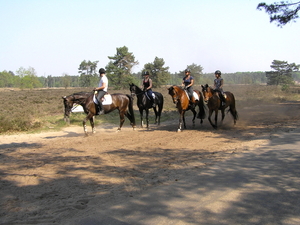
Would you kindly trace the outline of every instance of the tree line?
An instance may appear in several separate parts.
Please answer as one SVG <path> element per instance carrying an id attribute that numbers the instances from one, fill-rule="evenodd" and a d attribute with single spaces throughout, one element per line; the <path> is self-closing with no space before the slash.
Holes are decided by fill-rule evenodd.
<path id="1" fill-rule="evenodd" d="M 155 57 L 153 62 L 145 64 L 143 69 L 137 73 L 132 72 L 133 66 L 140 64 L 135 58 L 133 53 L 129 52 L 127 46 L 117 48 L 115 56 L 107 56 L 111 60 L 105 67 L 109 81 L 110 88 L 119 89 L 128 88 L 129 83 L 141 84 L 141 81 L 143 72 L 148 71 L 153 81 L 153 87 L 158 88 L 164 85 L 180 85 L 184 76 L 184 71 L 186 68 L 190 69 L 196 85 L 205 84 L 212 84 L 215 77 L 213 73 L 203 73 L 203 67 L 194 63 L 188 66 L 181 71 L 174 73 L 169 73 L 169 67 L 165 66 L 165 62 L 163 58 Z M 40 88 L 44 87 L 48 88 L 57 87 L 93 87 L 97 86 L 99 81 L 98 66 L 98 61 L 83 60 L 79 65 L 78 70 L 78 75 L 71 75 L 65 74 L 62 76 L 53 76 L 41 77 L 37 76 L 35 69 L 31 67 L 27 69 L 22 67 L 15 73 L 11 71 L 4 71 L 0 72 L 0 87 L 14 87 L 24 89 Z M 288 86 L 293 85 L 295 81 L 300 81 L 299 65 L 285 61 L 274 60 L 270 66 L 272 71 L 245 72 L 227 73 L 223 73 L 222 76 L 227 84 L 257 84 L 280 85 Z"/>

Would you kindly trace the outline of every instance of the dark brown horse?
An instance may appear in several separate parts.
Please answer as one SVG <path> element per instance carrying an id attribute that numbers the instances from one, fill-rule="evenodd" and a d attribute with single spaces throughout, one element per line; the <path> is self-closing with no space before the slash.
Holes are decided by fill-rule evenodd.
<path id="1" fill-rule="evenodd" d="M 137 97 L 137 105 L 139 109 L 141 122 L 141 127 L 143 127 L 143 111 L 147 112 L 146 113 L 146 127 L 149 128 L 149 119 L 148 117 L 149 113 L 149 109 L 153 108 L 155 115 L 155 124 L 156 124 L 160 125 L 160 119 L 163 107 L 164 101 L 163 95 L 161 93 L 157 92 L 153 92 L 155 96 L 154 100 L 155 106 L 154 108 L 149 99 L 144 91 L 134 84 L 132 83 L 130 86 L 131 95 L 132 97 L 136 95 Z"/>
<path id="2" fill-rule="evenodd" d="M 92 132 L 95 133 L 94 120 L 94 116 L 98 114 L 99 112 L 98 106 L 94 102 L 93 97 L 94 99 L 94 94 L 92 91 L 89 95 L 80 93 L 75 93 L 71 95 L 62 97 L 65 109 L 65 118 L 68 118 L 72 109 L 74 104 L 78 104 L 83 107 L 84 111 L 87 115 L 83 122 L 83 126 L 85 134 L 88 135 L 86 126 L 86 122 L 89 120 L 92 127 Z M 118 109 L 120 118 L 120 125 L 118 129 L 119 132 L 122 127 L 125 120 L 125 115 L 130 121 L 130 123 L 135 130 L 135 126 L 136 127 L 134 114 L 133 109 L 133 100 L 130 95 L 120 94 L 111 94 L 111 103 L 107 105 L 103 104 L 104 113 L 106 114 Z"/>
<path id="3" fill-rule="evenodd" d="M 192 121 L 193 123 L 193 127 L 195 126 L 196 110 L 197 105 L 199 107 L 199 111 L 197 117 L 201 120 L 200 123 L 202 124 L 205 117 L 205 106 L 203 101 L 203 97 L 202 93 L 198 90 L 194 90 L 194 94 L 195 92 L 198 97 L 198 100 L 195 100 L 193 104 L 191 106 L 190 101 L 187 92 L 180 87 L 174 85 L 169 88 L 168 89 L 170 95 L 171 95 L 173 102 L 176 106 L 180 115 L 179 123 L 178 127 L 178 131 L 179 133 L 182 129 L 182 122 L 186 130 L 185 116 L 184 116 L 186 111 L 191 110 L 193 113 L 193 117 Z"/>
<path id="4" fill-rule="evenodd" d="M 209 109 L 209 114 L 208 119 L 213 128 L 217 129 L 218 127 L 217 123 L 218 115 L 218 111 L 221 110 L 222 116 L 221 123 L 223 122 L 225 115 L 225 110 L 228 106 L 229 108 L 228 112 L 229 111 L 233 117 L 234 121 L 234 125 L 238 119 L 238 115 L 235 104 L 235 99 L 234 95 L 230 92 L 227 91 L 223 93 L 226 95 L 226 104 L 222 106 L 220 98 L 218 92 L 213 90 L 213 88 L 209 87 L 207 83 L 204 87 L 202 84 L 202 90 L 204 98 L 205 103 L 206 102 Z M 211 120 L 211 116 L 214 111 L 215 113 L 215 123 L 213 124 Z"/>

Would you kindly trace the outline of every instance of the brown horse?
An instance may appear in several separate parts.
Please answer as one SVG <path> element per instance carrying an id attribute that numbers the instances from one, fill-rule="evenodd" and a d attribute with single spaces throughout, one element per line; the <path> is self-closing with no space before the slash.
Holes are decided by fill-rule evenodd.
<path id="1" fill-rule="evenodd" d="M 218 92 L 213 90 L 213 88 L 209 87 L 207 83 L 204 87 L 202 84 L 202 90 L 204 98 L 205 103 L 206 102 L 209 109 L 209 114 L 208 119 L 213 128 L 217 129 L 218 125 L 217 124 L 218 114 L 218 110 L 221 110 L 222 116 L 221 124 L 223 122 L 225 115 L 225 110 L 228 106 L 230 112 L 233 117 L 234 121 L 234 125 L 238 119 L 238 114 L 235 105 L 235 99 L 234 95 L 230 92 L 227 91 L 223 93 L 226 95 L 226 104 L 222 106 L 220 98 Z M 211 116 L 214 111 L 215 113 L 215 123 L 213 124 L 211 120 Z"/>
<path id="2" fill-rule="evenodd" d="M 89 120 L 92 128 L 92 132 L 95 133 L 94 120 L 94 116 L 98 114 L 99 112 L 98 106 L 94 102 L 93 97 L 94 99 L 94 94 L 92 91 L 89 95 L 80 93 L 75 93 L 71 95 L 62 97 L 65 109 L 65 118 L 68 118 L 72 109 L 74 104 L 78 104 L 83 107 L 84 111 L 87 115 L 83 122 L 83 126 L 85 135 L 88 135 L 86 126 L 86 122 Z M 106 114 L 118 109 L 120 118 L 120 125 L 118 129 L 119 132 L 122 127 L 125 120 L 125 115 L 129 119 L 134 130 L 136 126 L 133 108 L 133 100 L 130 95 L 120 94 L 111 94 L 111 103 L 107 105 L 103 104 L 104 113 Z"/>
<path id="3" fill-rule="evenodd" d="M 198 90 L 194 90 L 194 91 L 198 96 L 199 100 L 195 100 L 193 104 L 191 105 L 190 106 L 190 101 L 187 92 L 180 87 L 174 85 L 169 88 L 168 89 L 170 95 L 171 95 L 173 102 L 176 106 L 180 115 L 179 123 L 178 127 L 178 131 L 179 133 L 182 129 L 182 122 L 186 130 L 185 116 L 184 116 L 186 111 L 191 110 L 193 113 L 193 117 L 192 121 L 193 123 L 193 127 L 195 126 L 196 110 L 195 110 L 197 105 L 199 107 L 199 111 L 197 117 L 201 120 L 200 123 L 202 124 L 205 117 L 205 106 L 203 101 L 203 97 L 202 93 Z"/>

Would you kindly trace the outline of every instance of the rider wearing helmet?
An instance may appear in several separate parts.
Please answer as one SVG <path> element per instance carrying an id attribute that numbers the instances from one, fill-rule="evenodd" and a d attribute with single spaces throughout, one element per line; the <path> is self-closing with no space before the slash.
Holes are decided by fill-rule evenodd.
<path id="1" fill-rule="evenodd" d="M 151 103 L 152 107 L 155 107 L 155 103 L 153 98 L 152 85 L 152 80 L 153 79 L 149 78 L 149 72 L 147 71 L 146 70 L 143 74 L 144 77 L 143 82 L 143 90 L 145 91 L 149 98 Z"/>
<path id="2" fill-rule="evenodd" d="M 193 103 L 193 87 L 192 87 L 194 83 L 194 79 L 191 75 L 191 73 L 190 69 L 185 69 L 185 77 L 183 78 L 182 85 L 187 92 L 189 96 L 190 100 L 190 103 Z"/>
<path id="3" fill-rule="evenodd" d="M 99 71 L 100 79 L 99 84 L 97 88 L 93 88 L 95 89 L 93 90 L 98 92 L 97 97 L 97 98 L 99 105 L 98 104 L 99 110 L 99 115 L 105 114 L 104 113 L 104 112 L 101 99 L 107 93 L 108 87 L 108 80 L 105 74 L 106 72 L 104 68 L 100 68 Z"/>
<path id="4" fill-rule="evenodd" d="M 214 90 L 218 92 L 219 93 L 219 97 L 222 103 L 222 107 L 223 106 L 227 103 L 226 102 L 223 90 L 223 85 L 224 81 L 222 77 L 221 79 L 221 72 L 220 70 L 216 70 L 215 73 L 216 80 L 215 78 L 214 83 Z"/>

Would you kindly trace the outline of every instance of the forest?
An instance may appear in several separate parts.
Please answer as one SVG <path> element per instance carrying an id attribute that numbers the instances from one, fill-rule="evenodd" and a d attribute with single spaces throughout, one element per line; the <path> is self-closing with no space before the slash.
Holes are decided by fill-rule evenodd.
<path id="1" fill-rule="evenodd" d="M 108 56 L 110 61 L 105 67 L 107 76 L 109 80 L 109 86 L 116 90 L 127 88 L 130 83 L 140 84 L 142 79 L 142 73 L 148 71 L 153 82 L 153 87 L 158 88 L 164 85 L 180 85 L 184 76 L 184 70 L 173 73 L 169 72 L 169 67 L 165 65 L 164 58 L 155 57 L 153 62 L 145 64 L 143 69 L 136 73 L 132 72 L 135 65 L 139 64 L 132 52 L 128 52 L 128 47 L 124 46 L 119 48 L 114 56 Z M 64 74 L 61 76 L 54 76 L 50 75 L 44 76 L 38 76 L 34 68 L 30 67 L 28 69 L 21 67 L 15 72 L 7 70 L 0 72 L 0 88 L 10 88 L 31 89 L 35 88 L 80 87 L 96 87 L 99 81 L 98 66 L 99 61 L 83 60 L 78 67 L 78 74 Z M 254 84 L 279 85 L 286 89 L 294 85 L 299 83 L 300 79 L 299 65 L 280 60 L 273 60 L 270 66 L 271 70 L 269 71 L 222 73 L 225 84 Z M 200 65 L 193 63 L 185 67 L 190 69 L 196 85 L 205 84 L 212 85 L 215 78 L 213 73 L 203 73 L 204 68 Z"/>

